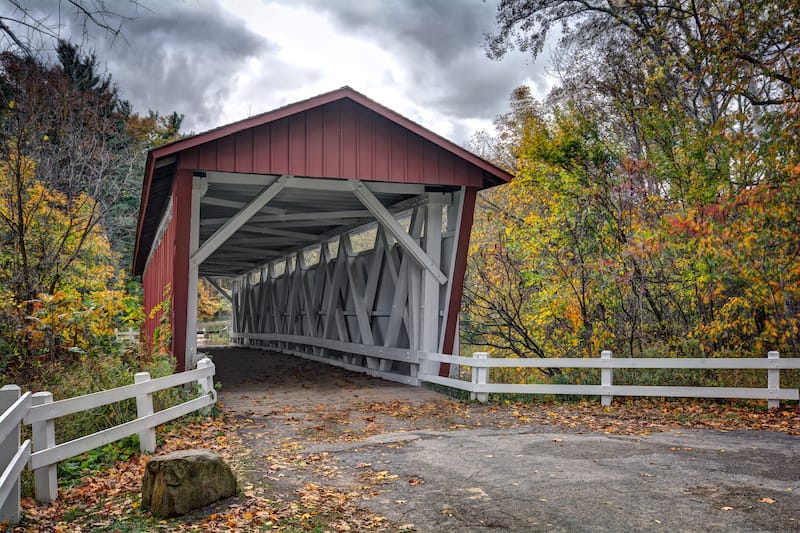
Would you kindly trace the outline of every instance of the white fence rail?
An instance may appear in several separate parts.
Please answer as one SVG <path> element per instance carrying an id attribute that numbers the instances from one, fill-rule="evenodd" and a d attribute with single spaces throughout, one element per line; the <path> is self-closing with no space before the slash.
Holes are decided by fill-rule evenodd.
<path id="1" fill-rule="evenodd" d="M 15 385 L 6 385 L 0 391 L 0 450 L 0 523 L 6 521 L 11 523 L 19 521 L 19 512 L 20 490 L 19 475 L 30 457 L 31 445 L 29 439 L 20 445 L 20 423 L 31 404 L 31 392 L 20 395 L 20 388 Z"/>
<path id="2" fill-rule="evenodd" d="M 426 353 L 425 359 L 431 361 L 472 367 L 472 382 L 420 372 L 419 380 L 470 392 L 473 398 L 485 403 L 488 399 L 488 394 L 536 394 L 599 395 L 603 405 L 610 405 L 614 396 L 640 396 L 753 399 L 766 399 L 770 408 L 779 406 L 780 400 L 800 400 L 798 389 L 780 389 L 780 370 L 791 369 L 800 369 L 800 359 L 781 359 L 778 352 L 769 352 L 767 359 L 744 358 L 613 358 L 611 351 L 602 351 L 600 359 L 567 358 L 535 359 L 489 358 L 486 352 L 476 352 L 473 357 L 466 357 Z M 613 385 L 613 369 L 641 369 L 767 369 L 767 383 L 765 388 L 711 387 Z M 601 383 L 597 385 L 513 384 L 489 383 L 489 368 L 601 368 Z"/>
<path id="3" fill-rule="evenodd" d="M 0 389 L 0 455 L 0 467 L 3 471 L 0 477 L 0 521 L 15 522 L 19 520 L 19 475 L 25 465 L 34 472 L 34 485 L 36 500 L 51 501 L 57 498 L 57 463 L 129 436 L 139 433 L 141 452 L 154 452 L 156 447 L 155 428 L 159 425 L 194 411 L 208 408 L 216 402 L 216 394 L 213 386 L 214 364 L 206 357 L 197 363 L 197 369 L 154 379 L 146 371 L 134 375 L 134 384 L 69 399 L 53 401 L 51 392 L 27 393 L 21 396 L 19 386 L 8 385 Z M 57 418 L 132 398 L 136 398 L 137 416 L 135 420 L 70 441 L 55 445 L 55 422 Z M 152 394 L 158 391 L 191 383 L 198 383 L 201 396 L 154 413 Z M 20 445 L 20 423 L 32 426 L 33 447 L 28 440 Z"/>
<path id="4" fill-rule="evenodd" d="M 134 345 L 139 345 L 141 336 L 139 329 L 129 328 L 124 330 L 115 329 L 115 335 L 118 342 L 125 344 Z"/>

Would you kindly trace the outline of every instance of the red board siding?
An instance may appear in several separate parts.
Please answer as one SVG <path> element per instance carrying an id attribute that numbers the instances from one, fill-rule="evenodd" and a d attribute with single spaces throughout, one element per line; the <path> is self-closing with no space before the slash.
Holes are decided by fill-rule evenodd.
<path id="1" fill-rule="evenodd" d="M 253 162 L 254 158 L 253 145 L 253 130 L 249 129 L 242 132 L 236 133 L 235 140 L 236 159 L 235 168 L 237 172 L 248 173 L 253 172 Z"/>
<path id="2" fill-rule="evenodd" d="M 146 266 L 143 274 L 144 308 L 146 318 L 143 331 L 145 344 L 148 350 L 152 349 L 153 336 L 163 316 L 162 311 L 153 312 L 164 300 L 166 295 L 170 300 L 169 308 L 170 312 L 169 322 L 172 326 L 172 345 L 169 350 L 175 356 L 179 371 L 184 370 L 188 281 L 188 261 L 189 219 L 191 212 L 191 195 L 192 173 L 180 170 L 173 181 L 171 219 L 157 248 Z"/>
<path id="3" fill-rule="evenodd" d="M 289 128 L 288 119 L 281 119 L 269 125 L 271 137 L 270 147 L 271 157 L 271 166 L 268 173 L 285 174 L 289 173 L 289 143 L 288 139 L 289 133 Z"/>
<path id="4" fill-rule="evenodd" d="M 153 337 L 163 315 L 160 311 L 151 316 L 154 309 L 160 305 L 167 295 L 170 299 L 170 315 L 168 319 L 171 324 L 174 320 L 173 308 L 171 300 L 172 291 L 171 287 L 174 261 L 176 222 L 173 216 L 167 227 L 157 248 L 145 268 L 142 279 L 143 285 L 143 291 L 144 309 L 146 318 L 144 323 L 143 336 L 146 348 L 148 352 L 153 349 Z"/>
<path id="5" fill-rule="evenodd" d="M 307 123 L 305 144 L 308 148 L 317 147 L 321 147 L 324 153 L 324 117 L 322 109 L 318 108 L 314 108 L 306 112 L 306 117 Z M 309 175 L 314 176 L 319 176 L 324 174 L 324 155 L 312 154 L 306 149 L 305 154 L 306 159 L 305 163 Z"/>
<path id="6" fill-rule="evenodd" d="M 483 170 L 417 134 L 350 100 L 340 100 L 203 144 L 182 153 L 179 164 L 181 169 L 192 170 L 278 174 L 330 178 L 337 178 L 477 187 L 483 188 Z"/>

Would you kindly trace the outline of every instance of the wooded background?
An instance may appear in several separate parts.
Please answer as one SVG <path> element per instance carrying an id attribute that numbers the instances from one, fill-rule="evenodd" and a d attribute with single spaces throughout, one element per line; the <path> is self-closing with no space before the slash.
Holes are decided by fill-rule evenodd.
<path id="1" fill-rule="evenodd" d="M 496 32 L 483 43 L 488 54 L 499 61 L 512 46 L 536 55 L 550 52 L 555 85 L 544 101 L 536 101 L 526 86 L 511 93 L 508 112 L 497 118 L 496 131 L 476 133 L 470 148 L 517 175 L 512 184 L 482 193 L 471 246 L 462 325 L 463 344 L 488 347 L 497 355 L 524 357 L 596 357 L 602 348 L 627 356 L 764 356 L 768 349 L 800 357 L 800 156 L 800 55 L 797 1 L 607 1 L 505 0 L 498 5 Z M 37 382 L 63 370 L 121 353 L 113 329 L 137 326 L 143 318 L 137 282 L 128 276 L 146 150 L 180 136 L 181 115 L 135 112 L 95 56 L 70 43 L 52 41 L 56 55 L 38 53 L 3 23 L 0 69 L 0 365 L 5 381 Z M 74 1 L 90 31 L 119 33 L 122 27 L 107 11 L 99 19 L 90 2 Z M 200 307 L 210 316 L 220 309 L 211 291 L 204 291 Z M 57 38 L 40 27 L 45 39 Z"/>

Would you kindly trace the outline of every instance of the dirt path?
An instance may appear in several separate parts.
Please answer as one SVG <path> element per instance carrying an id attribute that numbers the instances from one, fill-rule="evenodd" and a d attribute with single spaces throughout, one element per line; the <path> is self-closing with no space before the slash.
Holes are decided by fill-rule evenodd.
<path id="1" fill-rule="evenodd" d="M 430 390 L 394 384 L 296 358 L 252 350 L 213 350 L 224 409 L 240 426 L 237 431 L 249 452 L 245 483 L 288 499 L 299 495 L 314 503 L 342 497 L 388 519 L 376 529 L 419 531 L 800 531 L 800 436 L 800 416 L 796 409 L 764 414 L 715 407 L 693 408 L 673 416 L 665 408 L 616 405 L 608 410 L 588 403 L 579 405 L 546 404 L 490 406 L 456 402 Z M 761 426 L 775 431 L 717 431 Z M 683 429 L 681 423 L 688 416 L 692 427 L 708 427 L 715 430 Z"/>

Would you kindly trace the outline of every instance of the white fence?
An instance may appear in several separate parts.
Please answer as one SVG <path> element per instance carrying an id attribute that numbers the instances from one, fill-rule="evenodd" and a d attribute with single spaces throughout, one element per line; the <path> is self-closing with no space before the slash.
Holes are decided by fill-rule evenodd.
<path id="1" fill-rule="evenodd" d="M 154 452 L 156 447 L 155 428 L 159 425 L 194 411 L 212 406 L 217 401 L 213 385 L 214 365 L 207 357 L 197 363 L 197 369 L 154 379 L 146 371 L 134 375 L 134 384 L 69 399 L 54 401 L 50 392 L 26 393 L 20 396 L 20 388 L 14 385 L 7 385 L 0 390 L 0 410 L 4 411 L 0 418 L 0 468 L 4 468 L 0 482 L 0 521 L 15 522 L 19 520 L 19 475 L 25 465 L 34 472 L 35 498 L 40 501 L 51 501 L 57 498 L 57 463 L 129 436 L 139 433 L 141 452 Z M 129 422 L 57 445 L 55 441 L 55 419 L 68 415 L 133 398 L 136 398 L 137 418 Z M 199 397 L 154 413 L 152 396 L 154 392 L 189 383 L 197 383 L 201 393 Z M 28 439 L 20 446 L 20 423 L 32 426 L 33 453 Z"/>
<path id="2" fill-rule="evenodd" d="M 610 405 L 614 396 L 639 396 L 752 399 L 766 399 L 770 408 L 779 406 L 780 400 L 800 400 L 798 389 L 780 389 L 780 370 L 791 369 L 800 369 L 800 358 L 781 359 L 778 352 L 771 351 L 765 359 L 745 358 L 612 358 L 612 351 L 602 351 L 600 359 L 568 358 L 530 359 L 489 358 L 487 353 L 479 352 L 470 357 L 425 353 L 426 361 L 468 366 L 472 369 L 472 382 L 439 376 L 433 372 L 419 372 L 419 380 L 470 392 L 473 398 L 486 403 L 489 393 L 500 394 L 599 395 L 603 405 Z M 762 388 L 613 385 L 613 369 L 767 369 L 767 386 Z M 489 383 L 489 368 L 592 368 L 601 369 L 601 383 L 597 385 L 522 384 Z M 432 370 L 439 365 L 423 364 L 420 368 Z"/>
<path id="3" fill-rule="evenodd" d="M 7 385 L 0 389 L 0 437 L 0 469 L 4 469 L 0 475 L 0 524 L 4 521 L 15 522 L 19 521 L 19 512 L 20 490 L 19 475 L 29 459 L 31 450 L 31 444 L 29 439 L 20 445 L 20 423 L 31 406 L 31 392 L 20 395 L 20 388 L 15 385 Z"/>
<path id="4" fill-rule="evenodd" d="M 124 344 L 134 345 L 138 345 L 140 342 L 140 329 L 129 328 L 125 330 L 116 329 L 115 334 L 117 341 Z"/>

